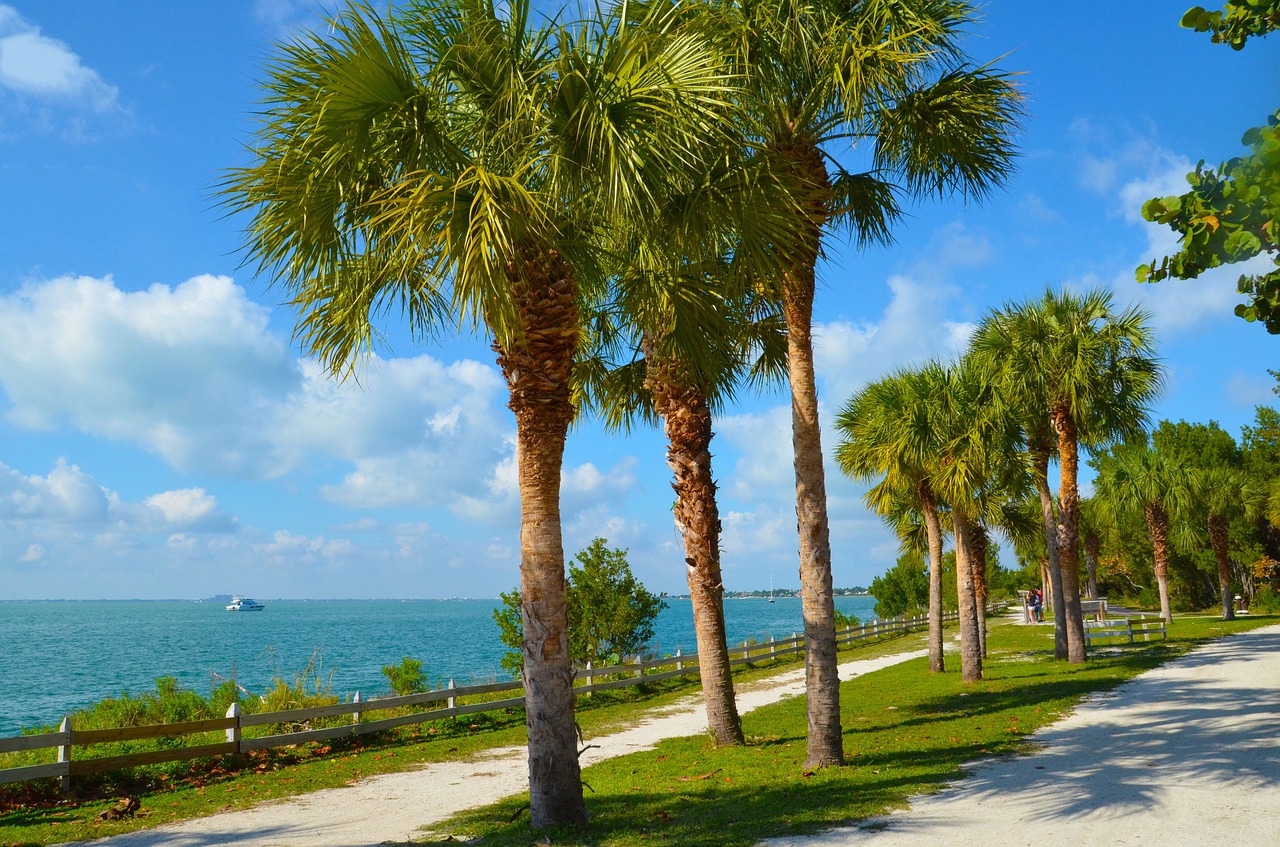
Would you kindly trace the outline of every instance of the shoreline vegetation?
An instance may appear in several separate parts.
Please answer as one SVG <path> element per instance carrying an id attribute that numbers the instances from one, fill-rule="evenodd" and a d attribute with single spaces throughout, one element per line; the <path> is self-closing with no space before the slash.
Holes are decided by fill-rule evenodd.
<path id="1" fill-rule="evenodd" d="M 849 766 L 804 773 L 804 698 L 792 698 L 745 715 L 746 747 L 714 750 L 703 737 L 671 739 L 650 752 L 625 755 L 585 769 L 583 779 L 594 788 L 588 799 L 589 825 L 551 832 L 556 844 L 750 844 L 763 837 L 811 832 L 901 808 L 913 794 L 930 793 L 958 776 L 964 761 L 1024 751 L 1023 737 L 1069 711 L 1085 695 L 1110 688 L 1214 638 L 1280 621 L 1275 615 L 1226 620 L 1180 615 L 1167 641 L 1096 650 L 1084 668 L 1053 660 L 1052 627 L 1015 625 L 1004 618 L 991 629 L 987 682 L 980 689 L 962 684 L 958 673 L 927 674 L 920 658 L 842 684 L 842 713 Z M 79 798 L 64 802 L 56 796 L 56 782 L 0 787 L 0 845 L 28 847 L 117 834 L 347 784 L 366 776 L 414 769 L 427 763 L 483 755 L 486 750 L 524 742 L 524 712 L 514 708 L 503 713 L 447 720 L 357 741 L 302 745 L 297 748 L 109 774 Z M 592 695 L 579 705 L 579 721 L 586 739 L 599 738 L 698 692 L 695 683 L 664 681 L 627 691 Z M 440 833 L 464 833 L 487 845 L 527 844 L 526 795 L 517 795 L 490 807 L 474 810 L 435 828 Z M 888 638 L 841 653 L 842 661 L 919 650 L 925 637 L 916 634 Z M 800 664 L 786 659 L 742 667 L 735 674 L 735 684 L 751 685 Z M 137 799 L 141 809 L 119 820 L 100 820 L 123 796 Z"/>

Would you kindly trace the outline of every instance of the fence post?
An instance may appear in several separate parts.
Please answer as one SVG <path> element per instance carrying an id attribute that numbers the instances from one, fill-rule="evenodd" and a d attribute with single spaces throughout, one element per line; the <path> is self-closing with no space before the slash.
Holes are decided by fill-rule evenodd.
<path id="1" fill-rule="evenodd" d="M 57 763 L 67 763 L 68 773 L 60 777 L 60 790 L 63 795 L 69 795 L 71 791 L 71 778 L 69 772 L 71 757 L 71 727 L 70 716 L 65 716 L 60 724 L 59 731 L 65 734 L 64 743 L 58 747 Z"/>
<path id="2" fill-rule="evenodd" d="M 676 669 L 678 672 L 683 670 L 682 653 L 680 649 L 677 649 L 675 656 L 675 661 Z"/>
<path id="3" fill-rule="evenodd" d="M 225 731 L 225 741 L 235 745 L 235 751 L 237 754 L 241 752 L 240 746 L 241 740 L 241 728 L 240 721 L 241 709 L 238 702 L 232 702 L 229 706 L 225 716 L 230 719 L 234 719 L 235 723 Z"/>
<path id="4" fill-rule="evenodd" d="M 749 659 L 749 648 L 748 641 L 744 639 L 743 646 L 743 659 Z"/>
<path id="5" fill-rule="evenodd" d="M 775 638 L 771 634 L 769 642 L 769 658 L 772 659 L 776 658 L 776 653 Z"/>
<path id="6" fill-rule="evenodd" d="M 456 696 L 451 694 L 447 699 L 447 708 L 452 709 L 456 707 Z M 454 678 L 450 678 L 448 685 L 449 690 L 453 691 L 456 687 Z"/>
<path id="7" fill-rule="evenodd" d="M 359 724 L 361 720 L 362 714 L 361 710 L 357 710 L 352 713 L 352 724 Z M 362 701 L 359 691 L 356 691 L 353 697 L 352 702 L 359 705 Z"/>
<path id="8" fill-rule="evenodd" d="M 586 667 L 586 673 L 587 687 L 590 688 L 593 684 L 593 664 L 591 660 L 588 660 Z"/>
<path id="9" fill-rule="evenodd" d="M 636 677 L 639 678 L 643 676 L 642 657 L 637 655 L 634 660 L 636 667 Z"/>

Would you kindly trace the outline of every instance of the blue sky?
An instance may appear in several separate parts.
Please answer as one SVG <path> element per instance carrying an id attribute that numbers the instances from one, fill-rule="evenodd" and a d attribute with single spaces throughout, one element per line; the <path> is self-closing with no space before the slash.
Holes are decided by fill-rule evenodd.
<path id="1" fill-rule="evenodd" d="M 214 4 L 6 0 L 0 11 L 0 599 L 197 597 L 242 591 L 263 597 L 492 597 L 518 582 L 518 511 L 511 416 L 486 340 L 466 337 L 420 348 L 393 332 L 391 347 L 363 365 L 360 385 L 329 381 L 289 340 L 293 321 L 274 291 L 240 264 L 240 226 L 219 212 L 212 194 L 222 170 L 243 163 L 261 68 L 272 44 L 296 28 L 320 26 L 314 5 L 281 0 L 230 0 Z M 1280 59 L 1274 38 L 1237 53 L 1176 26 L 1187 1 L 1057 3 L 991 0 L 967 42 L 974 58 L 1015 72 L 1028 101 L 1019 172 L 1008 187 L 981 205 L 931 203 L 913 207 L 893 246 L 859 252 L 831 242 L 817 303 L 819 388 L 826 424 L 853 391 L 894 367 L 959 350 L 984 310 L 1061 285 L 1104 287 L 1150 310 L 1169 378 L 1154 419 L 1216 420 L 1234 433 L 1268 402 L 1278 340 L 1234 317 L 1236 267 L 1194 282 L 1139 286 L 1132 268 L 1168 251 L 1171 235 L 1140 220 L 1145 198 L 1178 191 L 1199 157 L 1215 163 L 1240 152 L 1239 136 L 1275 108 Z M 657 432 L 611 435 L 586 420 L 571 434 L 562 493 L 566 550 L 578 550 L 599 534 L 630 550 L 635 571 L 652 590 L 684 592 L 684 559 L 671 519 L 669 477 Z M 798 586 L 788 407 L 783 394 L 748 398 L 719 419 L 714 451 L 722 495 L 724 584 L 730 589 Z M 860 504 L 862 490 L 831 468 L 828 475 L 836 585 L 867 584 L 896 558 L 896 542 Z"/>

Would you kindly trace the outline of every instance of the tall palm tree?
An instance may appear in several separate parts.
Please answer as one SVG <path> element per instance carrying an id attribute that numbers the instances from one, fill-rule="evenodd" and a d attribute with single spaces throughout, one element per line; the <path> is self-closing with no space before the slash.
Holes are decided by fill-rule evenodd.
<path id="1" fill-rule="evenodd" d="M 989 317 L 972 342 L 972 348 L 989 372 L 994 362 L 1000 390 L 1025 403 L 1041 403 L 1048 416 L 1056 437 L 1060 476 L 1057 520 L 1058 558 L 1069 662 L 1082 663 L 1086 660 L 1079 580 L 1079 503 L 1078 474 L 1080 445 L 1097 446 L 1140 430 L 1161 381 L 1147 314 L 1135 307 L 1117 313 L 1109 292 L 1096 290 L 1079 294 L 1047 290 L 1038 301 L 1007 305 Z M 1038 484 L 1041 474 L 1034 445 L 1030 446 Z M 1039 430 L 1028 429 L 1030 440 Z"/>
<path id="2" fill-rule="evenodd" d="M 279 48 L 267 68 L 265 103 L 247 166 L 229 171 L 223 188 L 228 208 L 249 214 L 248 255 L 284 287 L 299 316 L 294 336 L 334 374 L 346 374 L 354 358 L 377 342 L 376 320 L 398 308 L 418 338 L 470 324 L 491 336 L 515 418 L 521 507 L 521 587 L 532 825 L 540 827 L 585 821 L 573 709 L 559 497 L 563 449 L 574 411 L 570 390 L 583 310 L 602 296 L 606 280 L 599 260 L 602 236 L 650 218 L 666 186 L 688 182 L 688 161 L 706 158 L 704 147 L 723 143 L 732 94 L 717 54 L 696 38 L 656 22 L 643 31 L 610 14 L 570 28 L 535 24 L 529 0 L 515 0 L 499 9 L 488 0 L 424 0 L 380 15 L 362 6 L 336 16 L 324 34 L 297 34 Z"/>
<path id="3" fill-rule="evenodd" d="M 698 650 L 698 661 L 709 730 L 717 746 L 745 743 L 735 700 L 724 620 L 717 488 L 712 471 L 713 414 L 733 398 L 740 385 L 780 379 L 785 370 L 785 340 L 780 318 L 766 303 L 761 303 L 725 278 L 732 273 L 727 264 L 716 267 L 720 278 L 699 279 L 689 272 L 673 288 L 710 282 L 718 308 L 699 313 L 698 347 L 681 344 L 670 330 L 675 315 L 636 314 L 625 299 L 612 311 L 627 327 L 598 321 L 597 343 L 581 391 L 585 403 L 598 411 L 611 428 L 630 428 L 637 419 L 661 421 L 668 440 L 667 462 L 673 473 L 675 523 L 683 541 Z M 631 360 L 609 366 L 619 354 Z"/>
<path id="4" fill-rule="evenodd" d="M 986 563 L 977 557 L 984 554 L 983 522 L 994 510 L 995 492 L 1005 486 L 1014 475 L 1010 458 L 1018 432 L 1016 424 L 1002 408 L 991 385 L 968 356 L 944 371 L 945 378 L 940 400 L 941 411 L 937 418 L 942 442 L 939 452 L 939 470 L 935 478 L 936 489 L 950 504 L 956 551 L 962 680 L 973 681 L 982 680 L 983 635 L 978 572 Z"/>
<path id="5" fill-rule="evenodd" d="M 1097 460 L 1096 496 L 1103 505 L 1117 514 L 1142 514 L 1153 549 L 1155 574 L 1158 586 L 1162 618 L 1167 625 L 1172 624 L 1168 585 L 1168 567 L 1173 548 L 1171 520 L 1183 520 L 1192 507 L 1196 491 L 1190 475 L 1184 468 L 1172 461 L 1168 454 L 1152 447 L 1145 436 L 1114 447 L 1109 455 L 1101 455 Z"/>
<path id="6" fill-rule="evenodd" d="M 890 514 L 895 500 L 912 493 L 925 519 L 931 555 L 931 617 L 930 656 L 937 650 L 940 670 L 941 632 L 933 624 L 940 619 L 941 528 L 937 521 L 938 504 L 948 504 L 957 553 L 957 586 L 960 621 L 962 678 L 967 681 L 981 680 L 981 639 L 975 575 L 981 542 L 976 533 L 983 513 L 982 492 L 993 476 L 994 459 L 1010 428 L 995 412 L 989 390 L 963 362 L 949 367 L 935 361 L 914 369 L 904 370 L 868 386 L 852 398 L 837 419 L 837 429 L 845 435 L 835 454 L 844 472 L 865 480 L 883 477 L 867 494 L 868 503 L 882 514 Z"/>
<path id="7" fill-rule="evenodd" d="M 925 526 L 930 567 L 928 652 L 930 671 L 944 671 L 941 585 L 943 529 L 939 516 L 940 503 L 932 481 L 942 443 L 937 420 L 939 399 L 945 383 L 944 369 L 935 362 L 916 369 L 904 369 L 864 387 L 847 402 L 835 421 L 842 438 L 836 449 L 836 460 L 845 474 L 864 482 L 877 481 L 864 497 L 870 507 L 886 518 L 903 511 L 904 507 L 918 509 Z"/>
<path id="8" fill-rule="evenodd" d="M 868 0 L 864 2 L 768 0 L 716 0 L 697 5 L 699 24 L 733 52 L 751 98 L 746 103 L 761 147 L 790 175 L 798 195 L 797 227 L 800 231 L 790 266 L 780 276 L 787 331 L 799 540 L 799 565 L 806 639 L 806 685 L 808 697 L 808 768 L 842 764 L 830 545 L 812 342 L 812 320 L 817 262 L 828 230 L 851 230 L 859 242 L 889 241 L 891 224 L 899 217 L 898 195 L 960 194 L 979 198 L 1003 182 L 1011 171 L 1014 149 L 1011 137 L 1020 108 L 1018 96 L 1003 73 L 967 66 L 958 42 L 960 31 L 973 17 L 971 6 L 958 0 Z M 850 172 L 835 157 L 835 151 L 870 147 L 866 171 Z"/>
<path id="9" fill-rule="evenodd" d="M 1026 366 L 1037 350 L 1047 346 L 1053 326 L 1032 309 L 1018 303 L 990 313 L 983 318 L 970 342 L 969 355 L 975 367 L 996 386 L 1003 408 L 1021 427 L 1032 479 L 1040 504 L 1049 582 L 1049 597 L 1053 613 L 1056 658 L 1064 659 L 1068 656 L 1067 622 L 1060 565 L 1061 541 L 1058 530 L 1058 517 L 1049 484 L 1049 467 L 1055 452 L 1055 435 L 1049 411 L 1043 370 Z M 1025 353 L 1020 361 L 1011 359 L 1015 350 Z"/>
<path id="10" fill-rule="evenodd" d="M 987 657 L 987 644 L 986 605 L 988 594 L 986 574 L 991 531 L 997 530 L 1017 544 L 1039 535 L 1039 527 L 1031 520 L 1025 507 L 1029 491 L 1029 475 L 1015 448 L 1009 444 L 991 444 L 990 451 L 992 474 L 980 491 L 977 501 L 980 510 L 975 529 L 975 592 L 980 638 L 980 648 L 983 659 Z M 1003 429 L 1004 435 L 1013 435 L 1015 430 Z"/>
<path id="11" fill-rule="evenodd" d="M 1224 619 L 1233 619 L 1234 605 L 1230 588 L 1231 576 L 1228 550 L 1230 521 L 1236 517 L 1243 517 L 1245 512 L 1245 477 L 1243 473 L 1243 455 L 1234 438 L 1215 422 L 1197 423 L 1162 421 L 1151 436 L 1155 447 L 1189 472 L 1196 487 L 1197 522 L 1207 529 L 1209 543 L 1214 555 L 1218 571 L 1220 599 Z M 1192 541 L 1203 541 L 1203 534 L 1199 537 Z"/>
<path id="12" fill-rule="evenodd" d="M 1231 587 L 1231 574 L 1229 554 L 1230 522 L 1233 517 L 1243 516 L 1245 509 L 1243 490 L 1245 483 L 1242 472 L 1234 467 L 1211 467 L 1191 468 L 1190 472 L 1197 502 L 1204 517 L 1217 569 L 1222 616 L 1225 621 L 1234 619 L 1234 605 Z"/>

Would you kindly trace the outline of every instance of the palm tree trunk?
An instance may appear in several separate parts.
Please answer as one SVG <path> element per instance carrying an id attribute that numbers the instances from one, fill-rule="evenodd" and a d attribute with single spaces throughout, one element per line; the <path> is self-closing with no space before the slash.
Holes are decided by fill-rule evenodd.
<path id="1" fill-rule="evenodd" d="M 987 658 L 987 639 L 986 604 L 988 595 L 986 577 L 986 559 L 989 540 L 986 529 L 981 523 L 974 523 L 972 537 L 973 556 L 971 562 L 971 569 L 974 583 L 975 609 L 978 624 L 979 650 L 982 659 Z"/>
<path id="2" fill-rule="evenodd" d="M 719 541 L 721 527 L 711 463 L 712 415 L 703 393 L 687 384 L 677 363 L 656 356 L 650 339 L 645 339 L 646 383 L 653 397 L 654 406 L 663 419 L 668 442 L 668 464 L 674 475 L 673 487 L 676 493 L 675 522 L 683 540 L 698 649 L 699 669 L 709 729 L 716 746 L 740 745 L 745 743 L 735 699 L 725 627 Z"/>
<path id="3" fill-rule="evenodd" d="M 1033 474 L 1035 485 L 1040 499 L 1045 530 L 1049 580 L 1049 596 L 1054 620 L 1055 658 L 1064 659 L 1068 656 L 1065 609 L 1062 599 L 1062 582 L 1059 555 L 1060 546 L 1057 520 L 1048 483 L 1049 447 L 1041 447 L 1032 450 Z"/>
<path id="4" fill-rule="evenodd" d="M 1097 571 L 1100 549 L 1100 536 L 1092 529 L 1088 529 L 1085 534 L 1084 545 L 1087 576 L 1087 596 L 1091 599 L 1098 600 Z"/>
<path id="5" fill-rule="evenodd" d="M 523 328 L 523 339 L 508 349 L 498 348 L 498 363 L 509 385 L 511 409 L 516 417 L 518 474 L 521 498 L 521 598 L 531 820 L 534 828 L 586 823 L 579 763 L 572 683 L 574 673 L 569 652 L 567 600 L 559 498 L 564 445 L 574 413 L 570 398 L 570 371 L 578 337 L 575 281 L 558 263 L 533 260 L 520 267 L 513 262 L 508 268 Z"/>
<path id="6" fill-rule="evenodd" d="M 1080 598 L 1079 553 L 1078 437 L 1075 421 L 1065 404 L 1052 409 L 1053 422 L 1058 433 L 1058 448 L 1060 467 L 1059 513 L 1060 531 L 1059 565 L 1062 583 L 1062 603 L 1065 615 L 1068 661 L 1074 665 L 1086 662 L 1086 647 Z"/>
<path id="7" fill-rule="evenodd" d="M 929 666 L 931 672 L 944 672 L 944 662 L 942 612 L 942 556 L 943 538 L 935 500 L 932 490 L 927 481 L 921 481 L 918 487 L 918 494 L 924 516 L 928 541 L 930 569 L 929 574 L 929 620 L 928 643 Z"/>
<path id="8" fill-rule="evenodd" d="M 982 661 L 973 574 L 974 555 L 973 527 L 963 507 L 953 504 L 952 512 L 957 564 L 957 590 L 958 596 L 962 681 L 973 682 L 982 680 Z"/>
<path id="9" fill-rule="evenodd" d="M 798 183 L 813 189 L 801 225 L 804 236 L 795 253 L 791 270 L 784 275 L 783 305 L 788 334 L 788 362 L 792 403 L 793 444 L 799 548 L 799 564 L 806 649 L 805 653 L 808 726 L 806 769 L 844 765 L 840 710 L 829 527 L 812 345 L 812 319 L 816 267 L 829 187 L 828 176 L 819 151 L 810 144 L 780 151 L 798 178 Z"/>
<path id="10" fill-rule="evenodd" d="M 1223 620 L 1234 620 L 1234 603 L 1230 588 L 1231 578 L 1228 552 L 1229 528 L 1227 519 L 1221 514 L 1210 512 L 1208 520 L 1209 534 L 1217 565 L 1221 604 Z"/>
<path id="11" fill-rule="evenodd" d="M 1145 505 L 1144 513 L 1153 547 L 1155 576 L 1157 580 L 1161 607 L 1161 616 L 1166 626 L 1172 625 L 1168 586 L 1168 564 L 1170 557 L 1170 545 L 1168 535 L 1168 519 L 1162 504 L 1157 501 Z"/>

